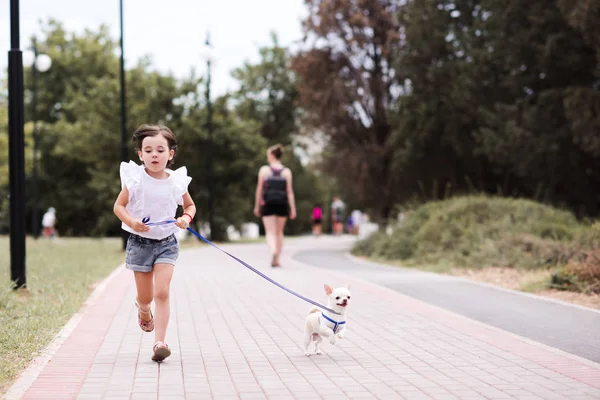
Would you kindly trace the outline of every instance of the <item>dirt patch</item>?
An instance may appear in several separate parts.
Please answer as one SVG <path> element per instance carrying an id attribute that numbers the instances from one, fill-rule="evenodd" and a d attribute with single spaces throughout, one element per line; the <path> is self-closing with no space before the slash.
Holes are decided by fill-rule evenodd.
<path id="1" fill-rule="evenodd" d="M 491 284 L 510 289 L 522 291 L 595 309 L 600 309 L 600 295 L 591 295 L 574 292 L 549 289 L 545 284 L 551 276 L 551 272 L 546 270 L 534 270 L 530 271 L 524 270 L 518 270 L 511 268 L 489 267 L 475 270 L 460 268 L 453 268 L 450 273 L 451 275 L 458 276 L 475 281 Z"/>

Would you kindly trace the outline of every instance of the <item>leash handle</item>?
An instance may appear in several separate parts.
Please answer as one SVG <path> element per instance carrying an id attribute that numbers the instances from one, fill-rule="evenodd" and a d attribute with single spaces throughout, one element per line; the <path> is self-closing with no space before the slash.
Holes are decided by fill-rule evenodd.
<path id="1" fill-rule="evenodd" d="M 149 226 L 153 226 L 169 224 L 176 222 L 176 220 L 175 219 L 169 220 L 160 221 L 156 222 L 148 222 L 150 221 L 150 217 L 147 216 L 142 219 L 142 221 L 145 225 Z"/>
<path id="2" fill-rule="evenodd" d="M 244 266 L 275 285 L 293 295 L 307 302 L 337 315 L 341 315 L 341 314 L 306 297 L 287 288 L 266 275 L 234 255 L 219 247 L 188 226 L 187 230 L 201 240 L 220 251 L 232 258 Z M 144 217 L 142 220 L 146 225 L 151 226 L 170 224 L 176 222 L 176 220 L 167 220 L 155 222 L 149 222 L 150 217 Z"/>

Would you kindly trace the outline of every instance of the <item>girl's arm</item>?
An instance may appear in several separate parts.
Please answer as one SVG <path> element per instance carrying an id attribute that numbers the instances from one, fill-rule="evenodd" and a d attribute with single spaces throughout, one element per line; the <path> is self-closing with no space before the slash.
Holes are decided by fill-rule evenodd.
<path id="1" fill-rule="evenodd" d="M 292 178 L 292 174 L 291 170 L 287 169 L 288 173 L 286 177 L 287 187 L 286 186 L 288 201 L 289 201 L 290 211 L 290 219 L 295 219 L 296 215 L 296 210 L 295 199 L 293 189 Z"/>
<path id="2" fill-rule="evenodd" d="M 263 169 L 262 166 L 260 170 L 259 170 L 255 196 L 254 216 L 260 217 L 260 203 L 262 195 L 263 187 L 263 181 L 261 171 L 262 173 Z"/>
<path id="3" fill-rule="evenodd" d="M 114 205 L 113 210 L 115 214 L 122 222 L 131 227 L 134 231 L 139 232 L 146 232 L 150 230 L 150 227 L 146 225 L 140 220 L 136 220 L 130 216 L 125 207 L 127 206 L 129 197 L 129 193 L 126 185 L 121 191 L 118 196 L 116 200 Z"/>
<path id="4" fill-rule="evenodd" d="M 183 215 L 177 219 L 175 225 L 182 229 L 186 229 L 192 221 L 196 214 L 196 207 L 194 202 L 187 191 L 183 196 Z"/>

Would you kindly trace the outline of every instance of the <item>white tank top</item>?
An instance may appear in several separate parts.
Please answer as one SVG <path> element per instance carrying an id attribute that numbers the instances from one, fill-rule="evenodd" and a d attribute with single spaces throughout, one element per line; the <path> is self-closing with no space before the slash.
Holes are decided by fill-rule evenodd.
<path id="1" fill-rule="evenodd" d="M 156 179 L 147 174 L 143 165 L 138 165 L 132 161 L 128 163 L 121 162 L 120 172 L 122 188 L 126 186 L 129 192 L 129 199 L 126 209 L 133 218 L 141 220 L 148 217 L 150 222 L 157 222 L 174 219 L 178 205 L 183 205 L 183 196 L 187 191 L 192 178 L 188 177 L 186 166 L 173 171 L 167 168 L 166 172 L 170 175 L 167 179 Z M 152 226 L 148 232 L 136 232 L 123 222 L 122 229 L 145 238 L 156 239 L 163 239 L 178 231 L 178 227 L 172 224 Z"/>

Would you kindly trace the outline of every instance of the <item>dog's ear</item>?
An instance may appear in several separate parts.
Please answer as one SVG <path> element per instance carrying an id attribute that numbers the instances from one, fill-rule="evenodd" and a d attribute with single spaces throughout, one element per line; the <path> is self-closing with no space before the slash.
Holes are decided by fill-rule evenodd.
<path id="1" fill-rule="evenodd" d="M 350 283 L 348 283 L 346 287 L 349 291 L 350 289 Z"/>
<path id="2" fill-rule="evenodd" d="M 325 292 L 327 296 L 331 295 L 332 291 L 333 293 L 333 289 L 330 285 L 326 284 L 324 286 Z"/>

